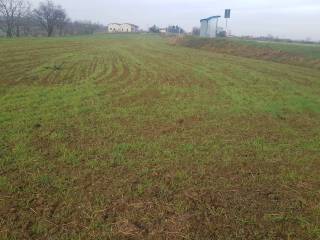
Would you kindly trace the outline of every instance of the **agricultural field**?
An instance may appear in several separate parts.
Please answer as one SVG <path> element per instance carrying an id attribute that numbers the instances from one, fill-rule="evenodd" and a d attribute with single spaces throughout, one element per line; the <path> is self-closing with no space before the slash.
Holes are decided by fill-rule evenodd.
<path id="1" fill-rule="evenodd" d="M 223 51 L 213 43 L 206 42 L 203 48 L 200 39 L 168 39 L 153 35 L 101 35 L 89 37 L 77 37 L 0 40 L 0 239 L 202 239 L 320 239 L 320 71 L 318 59 L 288 54 L 262 54 L 258 48 L 250 46 L 250 55 L 237 53 L 236 41 L 231 44 L 222 41 Z"/>

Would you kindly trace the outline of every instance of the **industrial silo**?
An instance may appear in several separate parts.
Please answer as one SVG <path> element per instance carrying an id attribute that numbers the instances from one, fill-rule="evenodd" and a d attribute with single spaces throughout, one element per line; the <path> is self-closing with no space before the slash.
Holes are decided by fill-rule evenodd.
<path id="1" fill-rule="evenodd" d="M 218 26 L 218 21 L 221 16 L 213 16 L 208 18 L 200 20 L 201 25 L 200 32 L 200 36 L 203 37 L 215 38 L 217 36 Z"/>

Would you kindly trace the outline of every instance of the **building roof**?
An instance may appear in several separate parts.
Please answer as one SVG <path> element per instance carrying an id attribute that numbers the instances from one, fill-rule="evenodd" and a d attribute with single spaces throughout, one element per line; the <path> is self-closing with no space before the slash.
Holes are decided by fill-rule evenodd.
<path id="1" fill-rule="evenodd" d="M 200 20 L 200 22 L 205 21 L 210 21 L 210 20 L 219 18 L 222 16 L 217 15 L 219 16 L 213 16 L 203 19 Z"/>
<path id="2" fill-rule="evenodd" d="M 127 24 L 133 26 L 133 27 L 137 27 L 138 29 L 138 26 L 130 23 L 124 23 L 122 24 Z"/>
<path id="3" fill-rule="evenodd" d="M 130 23 L 109 23 L 108 26 L 111 25 L 121 25 L 119 26 L 126 24 L 130 25 L 130 26 L 138 28 L 138 26 Z"/>

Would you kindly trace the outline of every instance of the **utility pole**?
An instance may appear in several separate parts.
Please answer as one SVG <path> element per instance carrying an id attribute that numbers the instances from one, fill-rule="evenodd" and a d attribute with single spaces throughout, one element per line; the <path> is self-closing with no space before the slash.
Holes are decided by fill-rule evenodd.
<path id="1" fill-rule="evenodd" d="M 226 35 L 228 35 L 228 18 L 226 18 Z"/>
<path id="2" fill-rule="evenodd" d="M 231 16 L 231 9 L 226 9 L 225 12 L 226 26 L 226 36 L 228 36 L 228 20 Z"/>

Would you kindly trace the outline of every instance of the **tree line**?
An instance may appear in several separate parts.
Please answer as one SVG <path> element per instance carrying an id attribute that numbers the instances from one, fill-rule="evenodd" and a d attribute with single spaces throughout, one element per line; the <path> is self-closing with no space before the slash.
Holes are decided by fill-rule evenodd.
<path id="1" fill-rule="evenodd" d="M 177 25 L 171 25 L 164 29 L 168 33 L 179 34 L 183 34 L 187 32 L 184 29 Z M 158 26 L 154 25 L 153 26 L 149 28 L 149 32 L 154 33 L 160 33 L 160 28 Z"/>
<path id="2" fill-rule="evenodd" d="M 66 35 L 75 35 L 92 34 L 96 32 L 104 31 L 105 27 L 100 24 L 93 23 L 89 21 L 73 21 L 69 18 L 65 9 L 61 6 L 56 4 L 52 1 L 48 0 L 41 2 L 37 8 L 33 9 L 28 1 L 24 0 L 0 0 L 0 36 L 1 33 L 9 38 L 25 36 L 45 36 L 51 37 L 57 35 L 61 36 Z"/>
<path id="3" fill-rule="evenodd" d="M 165 32 L 171 34 L 186 34 L 187 32 L 181 27 L 177 25 L 171 25 L 166 28 L 165 27 Z M 148 29 L 149 32 L 154 33 L 160 33 L 160 28 L 156 25 L 154 25 Z M 200 28 L 198 27 L 193 27 L 192 31 L 191 32 L 192 35 L 199 36 L 200 34 Z"/>

